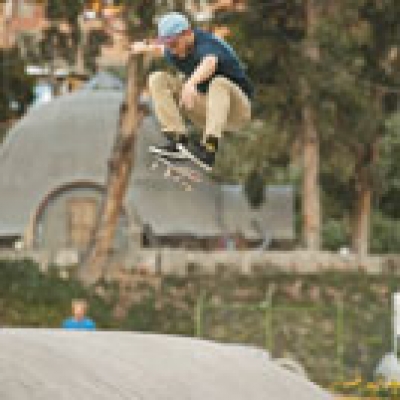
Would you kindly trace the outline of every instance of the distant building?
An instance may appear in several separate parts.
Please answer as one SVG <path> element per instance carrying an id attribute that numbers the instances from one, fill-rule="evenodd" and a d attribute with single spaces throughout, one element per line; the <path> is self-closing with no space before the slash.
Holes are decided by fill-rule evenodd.
<path id="1" fill-rule="evenodd" d="M 59 97 L 52 101 L 32 108 L 9 132 L 0 150 L 0 244 L 12 246 L 15 241 L 22 239 L 26 247 L 53 250 L 71 248 L 83 251 L 88 245 L 102 198 L 107 170 L 107 162 L 115 138 L 120 105 L 123 98 L 122 84 L 115 77 L 102 73 L 75 92 Z M 151 159 L 147 150 L 150 144 L 159 143 L 163 139 L 154 117 L 150 116 L 145 119 L 138 136 L 134 159 L 134 168 L 113 248 L 116 252 L 125 250 L 129 247 L 156 246 L 164 245 L 197 248 L 216 248 L 223 237 L 238 236 L 248 244 L 261 244 L 267 237 L 279 240 L 293 240 L 293 195 L 291 186 L 272 186 L 266 188 L 266 201 L 258 210 L 251 210 L 241 186 L 219 185 L 209 179 L 191 192 L 184 192 L 179 184 L 164 178 L 162 172 L 149 170 Z"/>
<path id="2" fill-rule="evenodd" d="M 6 0 L 0 4 L 0 47 L 10 47 L 17 43 L 20 35 L 27 34 L 35 36 L 40 35 L 40 33 L 47 25 L 44 14 L 44 2 L 39 2 L 31 0 Z"/>

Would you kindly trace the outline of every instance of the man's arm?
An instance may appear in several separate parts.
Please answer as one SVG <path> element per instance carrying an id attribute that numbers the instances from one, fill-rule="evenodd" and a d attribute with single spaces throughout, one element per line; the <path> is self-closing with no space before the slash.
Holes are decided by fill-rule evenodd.
<path id="1" fill-rule="evenodd" d="M 188 80 L 187 83 L 195 86 L 205 81 L 206 81 L 214 75 L 216 71 L 218 63 L 218 58 L 214 55 L 209 55 L 204 58 L 200 64 L 192 74 Z"/>
<path id="2" fill-rule="evenodd" d="M 131 50 L 132 54 L 138 55 L 141 54 L 149 54 L 155 57 L 162 57 L 164 54 L 164 46 L 160 44 L 154 43 L 152 43 L 148 41 L 136 41 L 138 42 L 134 42 L 131 46 Z"/>
<path id="3" fill-rule="evenodd" d="M 187 109 L 192 109 L 194 105 L 195 96 L 197 95 L 197 90 L 196 86 L 201 83 L 211 78 L 215 73 L 217 69 L 218 61 L 217 56 L 213 55 L 209 55 L 204 57 L 202 61 L 189 78 L 184 85 L 182 89 L 181 96 L 181 102 Z"/>

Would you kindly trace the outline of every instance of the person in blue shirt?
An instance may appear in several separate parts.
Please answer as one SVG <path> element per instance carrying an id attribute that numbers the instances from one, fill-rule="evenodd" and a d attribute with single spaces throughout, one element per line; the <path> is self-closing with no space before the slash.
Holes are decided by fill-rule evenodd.
<path id="1" fill-rule="evenodd" d="M 161 128 L 167 139 L 167 146 L 152 146 L 149 151 L 172 160 L 190 159 L 207 171 L 211 171 L 215 161 L 215 156 L 224 131 L 239 131 L 251 118 L 251 100 L 253 96 L 253 88 L 242 64 L 232 47 L 213 34 L 197 28 L 192 28 L 187 18 L 182 14 L 174 12 L 162 16 L 158 23 L 158 39 L 152 42 L 146 41 L 133 43 L 132 48 L 133 54 L 149 53 L 161 56 L 180 73 L 179 77 L 163 71 L 156 71 L 149 76 L 149 88 L 156 115 L 161 125 Z M 204 136 L 200 142 L 189 142 L 185 122 L 185 117 L 189 118 L 195 126 L 202 130 Z"/>
<path id="2" fill-rule="evenodd" d="M 87 302 L 82 299 L 77 299 L 72 301 L 72 316 L 64 321 L 62 325 L 63 329 L 76 330 L 96 330 L 96 325 L 94 321 L 86 316 L 87 308 Z"/>

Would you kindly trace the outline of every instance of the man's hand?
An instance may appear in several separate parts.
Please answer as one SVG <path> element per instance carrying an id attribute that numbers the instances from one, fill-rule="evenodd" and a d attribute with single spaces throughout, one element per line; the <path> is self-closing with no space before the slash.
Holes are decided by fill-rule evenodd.
<path id="1" fill-rule="evenodd" d="M 180 102 L 185 107 L 190 110 L 194 107 L 195 99 L 198 94 L 197 89 L 197 84 L 201 83 L 209 79 L 215 74 L 217 67 L 218 62 L 218 58 L 214 55 L 210 55 L 205 57 L 184 85 L 182 89 Z"/>
<path id="2" fill-rule="evenodd" d="M 131 50 L 132 54 L 137 55 L 144 54 L 148 52 L 148 48 L 149 46 L 146 42 L 142 41 L 136 41 L 138 42 L 134 42 L 131 46 Z"/>
<path id="3" fill-rule="evenodd" d="M 147 54 L 151 54 L 157 56 L 162 56 L 163 54 L 164 49 L 162 45 L 146 42 L 148 41 L 138 41 L 131 44 L 130 48 L 133 55 Z"/>
<path id="4" fill-rule="evenodd" d="M 198 94 L 196 87 L 191 81 L 187 81 L 182 87 L 180 103 L 186 108 L 190 110 L 194 108 L 195 99 Z"/>

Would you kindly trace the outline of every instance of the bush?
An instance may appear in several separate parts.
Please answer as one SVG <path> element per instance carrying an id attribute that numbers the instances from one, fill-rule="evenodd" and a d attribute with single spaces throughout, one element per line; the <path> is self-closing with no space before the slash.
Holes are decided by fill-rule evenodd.
<path id="1" fill-rule="evenodd" d="M 328 250 L 337 251 L 341 247 L 348 245 L 349 239 L 345 224 L 343 221 L 330 219 L 323 226 L 322 236 L 323 238 L 323 243 L 324 247 Z"/>
<path id="2" fill-rule="evenodd" d="M 65 280 L 61 278 L 56 268 L 51 268 L 49 272 L 45 274 L 40 271 L 37 264 L 29 260 L 17 261 L 0 260 L 0 326 L 10 326 L 49 327 L 54 328 L 59 327 L 64 319 L 70 315 L 71 302 L 73 298 L 81 297 L 88 300 L 90 311 L 90 315 L 96 322 L 98 326 L 103 328 L 112 327 L 111 304 L 108 304 L 93 291 L 85 288 L 76 280 Z"/>
<path id="3" fill-rule="evenodd" d="M 395 253 L 400 251 L 400 222 L 387 217 L 380 213 L 374 213 L 372 218 L 371 229 L 371 251 L 375 253 Z"/>

